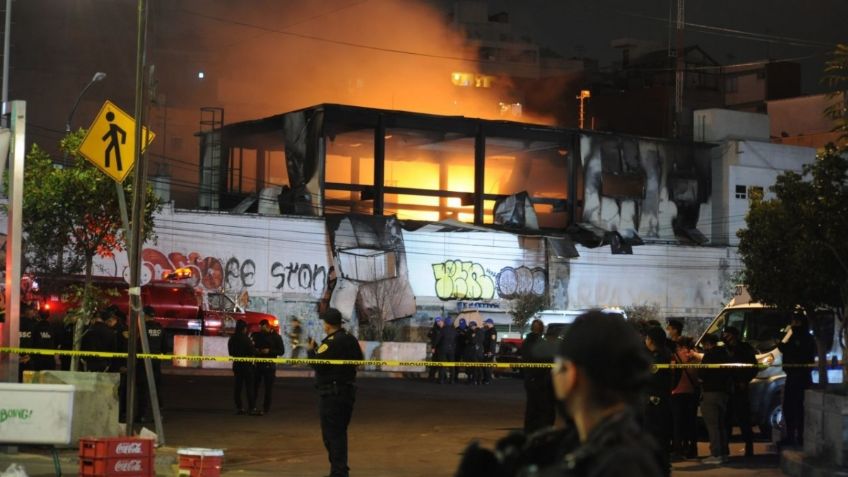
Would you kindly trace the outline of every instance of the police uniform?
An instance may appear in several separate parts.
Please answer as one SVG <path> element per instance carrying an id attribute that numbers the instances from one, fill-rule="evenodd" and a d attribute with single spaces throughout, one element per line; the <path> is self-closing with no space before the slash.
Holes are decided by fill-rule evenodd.
<path id="1" fill-rule="evenodd" d="M 316 378 L 316 387 L 320 400 L 319 404 L 322 438 L 328 453 L 331 469 L 330 477 L 347 477 L 349 473 L 347 450 L 347 430 L 352 414 L 356 391 L 355 381 L 357 365 L 313 365 Z M 320 316 L 328 325 L 340 327 L 325 337 L 317 348 L 309 347 L 309 357 L 314 359 L 355 360 L 362 360 L 363 356 L 358 340 L 341 327 L 341 314 L 336 310 L 331 308 Z"/>
<path id="2" fill-rule="evenodd" d="M 34 324 L 31 333 L 31 339 L 32 347 L 38 349 L 55 350 L 57 347 L 57 342 L 55 334 L 55 329 L 48 317 L 43 317 Z M 36 371 L 47 370 L 55 370 L 55 355 L 38 354 L 31 357 L 31 369 Z"/>
<path id="3" fill-rule="evenodd" d="M 114 330 L 110 328 L 101 320 L 93 321 L 82 338 L 81 349 L 86 351 L 107 352 L 114 352 L 116 348 L 116 335 Z M 104 372 L 109 369 L 110 359 L 91 356 L 84 357 L 86 371 L 99 372 Z"/>
<path id="4" fill-rule="evenodd" d="M 490 327 L 484 327 L 484 333 L 485 339 L 483 345 L 483 354 L 485 362 L 494 362 L 497 343 L 497 332 L 494 326 Z M 483 371 L 483 384 L 488 384 L 492 382 L 493 368 L 487 366 Z M 484 322 L 488 324 L 493 324 L 492 319 L 488 319 Z"/>
<path id="5" fill-rule="evenodd" d="M 259 414 L 259 411 L 255 408 L 254 366 L 252 362 L 239 361 L 233 361 L 232 366 L 235 379 L 233 392 L 235 405 L 239 414 L 244 414 L 246 410 L 242 405 L 241 389 L 244 388 L 246 392 L 249 407 L 252 414 Z M 236 325 L 236 333 L 228 339 L 228 351 L 230 356 L 237 357 L 253 357 L 256 353 L 253 343 L 250 338 L 246 333 L 246 323 L 240 319 Z"/>
<path id="6" fill-rule="evenodd" d="M 163 328 L 160 323 L 156 322 L 153 318 L 155 313 L 152 307 L 147 306 L 144 308 L 145 324 L 149 352 L 152 354 L 161 354 L 167 352 Z M 152 416 L 145 416 L 148 412 L 149 392 L 147 384 L 147 376 L 144 367 L 144 360 L 138 360 L 136 374 L 139 385 L 137 389 L 139 390 L 138 399 L 139 410 L 138 416 L 143 420 Z M 157 359 L 151 359 L 151 365 L 153 376 L 153 380 L 158 393 L 161 392 L 161 360 Z M 157 394 L 160 406 L 162 402 L 162 396 Z"/>
<path id="7" fill-rule="evenodd" d="M 646 439 L 632 412 L 624 410 L 605 418 L 591 431 L 584 442 L 571 452 L 567 453 L 559 463 L 541 470 L 537 467 L 532 467 L 522 476 L 531 477 L 609 477 L 618 476 L 641 477 L 657 477 L 666 475 L 658 464 L 666 460 L 662 452 L 651 439 Z"/>
<path id="8" fill-rule="evenodd" d="M 21 303 L 21 312 L 19 324 L 19 346 L 22 348 L 32 348 L 32 331 L 35 325 L 35 320 L 27 316 L 27 312 L 30 308 L 29 305 Z M 33 364 L 32 360 L 34 356 L 27 354 L 21 354 L 18 369 L 18 381 L 23 383 L 23 371 L 33 369 Z"/>
<path id="9" fill-rule="evenodd" d="M 283 355 L 285 351 L 282 338 L 279 334 L 272 330 L 268 331 L 259 331 L 252 334 L 252 339 L 257 352 L 257 357 L 270 358 L 275 358 Z M 264 392 L 263 407 L 265 413 L 269 412 L 271 407 L 273 386 L 277 367 L 275 363 L 267 362 L 257 362 L 255 366 L 255 380 L 254 389 L 258 400 L 260 385 L 264 384 Z"/>
<path id="10" fill-rule="evenodd" d="M 524 431 L 528 434 L 553 425 L 556 417 L 554 393 L 551 377 L 550 368 L 527 368 L 522 370 L 526 395 L 526 401 L 524 425 Z M 552 355 L 553 353 L 546 350 L 548 344 L 540 333 L 530 332 L 522 343 L 521 353 L 522 361 L 526 363 L 545 361 L 550 361 L 549 357 L 544 355 Z"/>

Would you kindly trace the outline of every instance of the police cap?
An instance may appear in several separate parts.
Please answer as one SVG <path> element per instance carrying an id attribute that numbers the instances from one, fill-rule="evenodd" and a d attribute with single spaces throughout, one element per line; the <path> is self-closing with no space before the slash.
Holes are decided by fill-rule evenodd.
<path id="1" fill-rule="evenodd" d="M 651 360 L 643 341 L 638 333 L 619 314 L 605 313 L 599 310 L 593 310 L 578 316 L 562 337 L 557 352 L 558 356 L 569 360 L 584 371 L 595 386 L 617 393 L 626 399 L 635 398 L 649 381 Z"/>
<path id="2" fill-rule="evenodd" d="M 319 315 L 320 319 L 330 325 L 335 326 L 340 326 L 342 323 L 342 316 L 340 311 L 334 308 L 329 308 L 324 312 Z"/>

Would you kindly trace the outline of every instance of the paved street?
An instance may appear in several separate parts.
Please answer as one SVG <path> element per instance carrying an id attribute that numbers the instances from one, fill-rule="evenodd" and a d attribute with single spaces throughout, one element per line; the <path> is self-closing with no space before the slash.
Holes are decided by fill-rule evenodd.
<path id="1" fill-rule="evenodd" d="M 490 386 L 440 385 L 409 379 L 362 378 L 350 432 L 350 462 L 353 475 L 374 477 L 403 476 L 451 476 L 456 468 L 463 446 L 477 438 L 485 445 L 491 445 L 500 437 L 521 425 L 523 409 L 523 387 L 518 379 L 498 379 Z M 275 403 L 270 414 L 262 417 L 234 416 L 229 376 L 188 376 L 166 375 L 164 379 L 166 446 L 158 452 L 159 457 L 172 456 L 178 447 L 208 447 L 225 449 L 225 476 L 321 476 L 327 474 L 328 466 L 320 435 L 315 397 L 311 380 L 306 378 L 278 378 L 275 393 Z M 689 462 L 675 464 L 675 476 L 779 476 L 777 455 L 769 454 L 747 460 L 736 457 L 726 466 L 720 468 Z M 41 454 L 37 458 L 24 454 L 34 466 L 31 475 L 52 475 L 46 451 L 24 448 L 21 452 Z M 67 475 L 73 475 L 73 454 L 69 451 L 62 456 Z M 167 459 L 159 458 L 158 475 L 167 475 L 169 468 Z M 5 469 L 15 458 L 0 453 L 0 468 Z M 736 456 L 742 452 L 742 443 L 733 443 L 731 451 Z M 765 443 L 759 443 L 756 450 L 761 454 L 765 452 Z M 706 443 L 701 443 L 701 453 L 705 455 Z"/>

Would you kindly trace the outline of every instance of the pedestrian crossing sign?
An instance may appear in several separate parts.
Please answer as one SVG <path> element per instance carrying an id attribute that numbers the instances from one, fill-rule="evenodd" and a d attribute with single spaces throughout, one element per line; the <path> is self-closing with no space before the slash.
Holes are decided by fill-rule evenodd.
<path id="1" fill-rule="evenodd" d="M 123 182 L 127 175 L 133 168 L 135 160 L 135 120 L 128 114 L 107 99 L 88 131 L 79 148 L 79 152 L 87 159 L 108 175 L 118 182 Z M 146 139 L 142 152 L 153 141 L 155 134 L 143 126 L 142 131 L 142 137 Z"/>

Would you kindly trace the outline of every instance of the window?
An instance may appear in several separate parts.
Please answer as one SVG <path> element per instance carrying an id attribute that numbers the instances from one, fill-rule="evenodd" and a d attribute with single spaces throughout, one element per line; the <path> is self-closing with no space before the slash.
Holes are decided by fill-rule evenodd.
<path id="1" fill-rule="evenodd" d="M 725 81 L 725 92 L 728 93 L 736 93 L 738 90 L 738 84 L 737 77 L 728 77 Z"/>
<path id="2" fill-rule="evenodd" d="M 747 197 L 747 187 L 744 185 L 736 185 L 735 190 L 735 197 L 738 199 L 746 199 Z"/>

